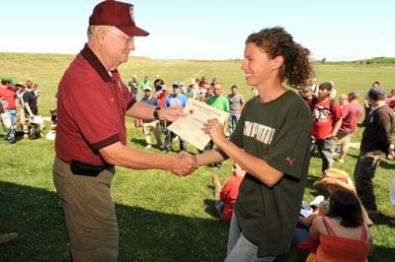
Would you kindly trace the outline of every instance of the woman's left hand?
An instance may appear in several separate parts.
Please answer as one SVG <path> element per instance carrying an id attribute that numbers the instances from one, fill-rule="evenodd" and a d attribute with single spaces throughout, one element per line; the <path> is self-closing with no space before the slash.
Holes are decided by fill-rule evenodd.
<path id="1" fill-rule="evenodd" d="M 222 141 L 226 141 L 227 140 L 224 132 L 224 127 L 219 123 L 217 119 L 211 119 L 203 125 L 203 131 L 208 134 L 216 145 L 219 145 Z"/>

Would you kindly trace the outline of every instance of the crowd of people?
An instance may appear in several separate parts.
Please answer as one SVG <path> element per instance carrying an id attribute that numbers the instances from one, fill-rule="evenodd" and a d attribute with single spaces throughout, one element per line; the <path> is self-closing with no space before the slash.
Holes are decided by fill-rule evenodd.
<path id="1" fill-rule="evenodd" d="M 166 108 L 177 107 L 185 108 L 188 99 L 192 99 L 203 102 L 218 109 L 229 113 L 229 118 L 226 124 L 225 130 L 229 136 L 234 131 L 240 116 L 243 107 L 245 103 L 245 99 L 239 92 L 239 87 L 236 85 L 232 85 L 227 96 L 223 95 L 223 87 L 221 82 L 215 77 L 210 81 L 204 76 L 195 79 L 191 79 L 189 84 L 184 84 L 179 81 L 174 81 L 171 86 L 173 90 L 169 91 L 164 80 L 158 76 L 153 82 L 149 81 L 147 74 L 139 84 L 137 75 L 133 75 L 128 85 L 132 94 L 140 99 L 140 101 L 155 107 L 162 107 Z M 178 136 L 166 128 L 166 127 L 172 123 L 163 121 L 146 119 L 136 119 L 135 126 L 142 128 L 146 144 L 146 148 L 151 148 L 153 144 L 151 136 L 154 135 L 156 146 L 166 152 L 172 151 L 172 140 Z M 178 151 L 187 151 L 187 143 L 182 138 L 178 138 L 180 143 Z M 212 148 L 214 144 L 210 143 L 206 149 L 208 150 Z M 165 135 L 163 140 L 161 134 Z M 220 165 L 215 166 L 220 167 Z"/>
<path id="2" fill-rule="evenodd" d="M 378 212 L 372 180 L 380 160 L 384 157 L 394 160 L 395 152 L 391 141 L 391 137 L 395 130 L 395 119 L 394 90 L 391 90 L 390 95 L 386 96 L 385 91 L 376 80 L 366 95 L 367 115 L 362 122 L 364 108 L 358 101 L 358 92 L 352 91 L 347 94 L 340 94 L 337 101 L 333 91 L 334 87 L 334 82 L 324 82 L 318 85 L 315 81 L 310 80 L 299 87 L 299 92 L 311 110 L 313 118 L 312 137 L 310 151 L 311 155 L 316 147 L 319 152 L 319 156 L 322 160 L 322 179 L 315 185 L 324 185 L 329 193 L 330 198 L 327 207 L 323 196 L 318 196 L 312 208 L 314 212 L 310 215 L 305 217 L 301 215 L 293 239 L 293 244 L 303 251 L 310 252 L 305 261 L 331 261 L 336 258 L 342 261 L 364 261 L 373 250 L 373 238 L 369 229 Z M 243 175 L 236 176 L 235 172 L 222 191 L 218 177 L 213 176 L 213 184 L 215 188 L 216 207 L 219 213 L 219 218 L 230 224 L 229 214 L 236 201 L 240 184 Z M 334 159 L 343 165 L 347 155 L 351 140 L 360 124 L 364 129 L 360 145 L 360 152 L 354 173 L 355 186 L 351 178 L 345 171 L 332 168 Z"/>
<path id="3" fill-rule="evenodd" d="M 302 96 L 311 108 L 313 116 L 312 152 L 316 146 L 322 161 L 322 173 L 331 168 L 335 159 L 342 165 L 346 157 L 352 137 L 357 132 L 358 124 L 362 119 L 364 109 L 358 101 L 358 92 L 352 91 L 348 94 L 340 94 L 338 103 L 330 93 L 334 90 L 332 82 L 324 82 L 317 86 L 317 88 L 309 84 L 302 86 L 299 91 Z M 394 101 L 394 91 L 391 90 L 390 95 L 386 96 L 385 88 L 381 87 L 379 81 L 374 81 L 372 85 L 367 91 L 365 98 L 365 118 L 361 124 L 364 128 L 360 145 L 360 152 L 354 174 L 358 195 L 369 213 L 373 215 L 377 213 L 377 208 L 372 180 L 374 177 L 375 171 L 380 161 L 384 157 L 390 159 L 394 159 L 395 153 L 392 143 L 392 135 L 395 130 L 395 121 L 394 114 L 395 110 Z M 336 145 L 339 149 L 336 155 Z"/>
<path id="4" fill-rule="evenodd" d="M 34 139 L 39 138 L 41 135 L 42 126 L 43 122 L 41 116 L 38 115 L 40 93 L 38 84 L 28 80 L 24 83 L 20 82 L 14 83 L 11 76 L 6 75 L 1 78 L 0 91 L 0 109 L 2 125 L 6 133 L 5 137 L 8 143 L 12 144 L 16 142 L 18 137 Z"/>
<path id="5" fill-rule="evenodd" d="M 360 125 L 366 129 L 361 144 L 361 155 L 355 170 L 355 177 L 359 196 L 370 214 L 374 214 L 378 211 L 374 199 L 373 186 L 371 180 L 374 176 L 374 170 L 378 165 L 380 157 L 384 156 L 390 159 L 394 159 L 394 151 L 391 147 L 391 136 L 394 131 L 393 113 L 395 109 L 395 89 L 390 91 L 390 95 L 386 96 L 384 90 L 378 81 L 374 82 L 366 94 L 365 109 L 368 115 L 363 122 L 364 108 L 359 101 L 359 96 L 356 91 L 352 91 L 347 94 L 336 94 L 333 81 L 328 81 L 318 84 L 316 79 L 310 79 L 298 88 L 299 93 L 311 109 L 313 118 L 312 139 L 310 149 L 312 155 L 316 148 L 322 161 L 321 171 L 323 176 L 327 170 L 332 168 L 334 161 L 343 164 L 350 148 L 352 138 Z M 163 80 L 157 77 L 152 87 L 147 75 L 139 85 L 136 76 L 133 76 L 129 86 L 134 95 L 138 95 L 138 89 L 132 86 L 139 86 L 144 95 L 141 100 L 154 106 L 169 107 L 174 106 L 185 107 L 187 99 L 195 99 L 206 103 L 219 109 L 230 113 L 229 120 L 225 129 L 230 136 L 237 125 L 245 100 L 236 85 L 232 85 L 228 97 L 222 96 L 222 86 L 215 76 L 209 83 L 205 76 L 191 80 L 190 84 L 186 86 L 176 80 L 173 84 L 173 91 L 169 93 Z M 142 120 L 142 126 L 147 148 L 151 148 L 151 133 L 155 134 L 157 146 L 167 152 L 171 151 L 171 141 L 176 135 L 166 129 L 166 123 L 155 120 Z M 187 143 L 179 137 L 180 144 L 179 151 L 187 151 Z M 374 112 L 380 112 L 384 110 L 384 116 L 375 116 Z M 211 150 L 214 144 L 210 142 L 206 149 Z M 219 184 L 218 177 L 214 176 L 215 186 Z M 165 140 L 162 144 L 161 133 L 165 133 Z M 221 167 L 214 163 L 214 167 Z M 372 166 L 371 170 L 367 166 Z M 219 199 L 218 194 L 215 199 Z"/>
<path id="6" fill-rule="evenodd" d="M 351 138 L 362 115 L 356 92 L 340 96 L 340 103 L 335 100 L 336 94 L 333 82 L 316 83 L 309 58 L 310 51 L 295 41 L 283 27 L 266 28 L 249 35 L 245 41 L 244 58 L 241 68 L 248 84 L 257 94 L 247 101 L 238 93 L 238 87 L 232 84 L 229 96 L 224 97 L 221 82 L 215 78 L 210 82 L 204 76 L 185 86 L 177 80 L 172 83 L 172 93 L 167 90 L 164 80 L 158 76 L 151 85 L 147 75 L 140 84 L 134 75 L 129 83 L 130 89 L 123 83 L 117 68 L 128 60 L 129 52 L 134 50 L 134 37 L 147 36 L 148 32 L 136 26 L 133 15 L 134 7 L 130 4 L 109 0 L 98 3 L 89 19 L 88 41 L 66 70 L 59 84 L 57 96 L 57 123 L 53 172 L 54 184 L 61 203 L 70 240 L 67 252 L 71 261 L 118 261 L 118 225 L 115 208 L 111 195 L 111 185 L 116 165 L 133 169 L 161 169 L 179 176 L 191 175 L 197 168 L 231 159 L 234 164 L 233 177 L 222 187 L 217 178 L 213 178 L 219 215 L 230 224 L 225 262 L 254 261 L 272 261 L 289 250 L 297 225 L 301 222 L 299 215 L 309 168 L 311 154 L 316 148 L 322 161 L 322 175 L 329 192 L 329 205 L 324 209 L 324 200 L 318 207 L 319 213 L 310 219 L 308 238 L 317 244 L 308 257 L 309 261 L 343 261 L 365 261 L 372 247 L 372 238 L 368 228 L 370 217 L 378 212 L 372 182 L 378 164 L 383 156 L 394 157 L 395 153 L 391 145 L 391 137 L 394 127 L 393 97 L 386 97 L 384 89 L 377 83 L 367 91 L 367 105 L 360 151 L 354 174 L 355 190 L 348 185 L 335 189 L 325 176 L 329 176 L 335 157 L 336 143 L 340 148 L 339 163 L 344 161 Z M 186 142 L 179 138 L 180 145 L 178 154 L 171 153 L 174 135 L 165 127 L 182 115 L 188 98 L 202 101 L 211 106 L 230 113 L 229 126 L 225 127 L 214 118 L 203 124 L 203 131 L 212 138 L 206 150 L 195 155 L 188 153 Z M 151 132 L 155 134 L 156 144 L 167 153 L 155 153 L 130 147 L 126 143 L 125 115 L 142 121 L 135 121 L 143 130 L 147 147 L 152 147 Z M 7 103 L 2 103 L 5 122 L 16 119 L 17 93 L 9 78 L 3 78 L 0 96 Z M 7 131 L 7 140 L 12 144 L 14 123 Z M 24 105 L 30 118 L 38 114 Z M 4 239 L 13 240 L 17 235 L 3 234 Z M 301 97 L 286 86 L 299 90 Z M 165 132 L 165 141 L 161 140 L 160 132 Z"/>

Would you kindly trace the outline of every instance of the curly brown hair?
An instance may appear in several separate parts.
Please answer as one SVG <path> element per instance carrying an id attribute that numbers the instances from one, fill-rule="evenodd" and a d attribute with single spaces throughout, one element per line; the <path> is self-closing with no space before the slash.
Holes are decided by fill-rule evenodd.
<path id="1" fill-rule="evenodd" d="M 294 41 L 291 35 L 281 27 L 273 27 L 264 29 L 256 33 L 249 35 L 245 43 L 255 43 L 258 47 L 263 49 L 271 59 L 281 55 L 284 59 L 284 63 L 280 75 L 282 80 L 287 80 L 287 84 L 295 88 L 306 83 L 306 82 L 313 74 L 309 59 L 310 51 Z"/>

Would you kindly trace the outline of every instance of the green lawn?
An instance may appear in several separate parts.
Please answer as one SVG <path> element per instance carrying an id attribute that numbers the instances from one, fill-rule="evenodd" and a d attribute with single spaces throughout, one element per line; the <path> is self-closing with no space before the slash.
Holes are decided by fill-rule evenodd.
<path id="1" fill-rule="evenodd" d="M 117 173 L 113 182 L 112 194 L 116 205 L 120 231 L 120 261 L 223 261 L 225 253 L 227 233 L 227 226 L 217 220 L 214 215 L 211 176 L 216 172 L 224 182 L 231 173 L 229 160 L 220 171 L 204 167 L 197 170 L 191 177 L 179 178 L 163 171 L 139 171 L 117 168 Z M 54 190 L 51 173 L 51 167 L 54 156 L 53 149 L 53 142 L 43 139 L 31 141 L 27 139 L 21 140 L 11 146 L 4 141 L 4 132 L 0 129 L 0 232 L 17 231 L 20 237 L 10 245 L 0 246 L 0 261 L 61 261 L 64 253 L 67 239 L 62 210 Z M 226 88 L 234 83 L 240 86 L 244 95 L 250 97 L 250 89 L 245 85 L 239 61 L 208 61 L 152 60 L 145 58 L 132 58 L 120 70 L 125 80 L 129 79 L 130 75 L 135 74 L 141 79 L 145 73 L 152 78 L 158 73 L 169 83 L 175 80 L 186 81 L 197 74 L 220 79 Z M 73 56 L 58 55 L 5 54 L 0 52 L 0 75 L 11 74 L 17 82 L 31 79 L 40 85 L 42 95 L 40 107 L 41 114 L 48 116 L 60 77 Z M 374 235 L 375 251 L 369 261 L 395 261 L 395 227 L 390 225 L 390 221 L 395 219 L 395 207 L 389 203 L 389 188 L 391 179 L 395 176 L 395 161 L 382 161 L 376 173 L 375 186 L 378 204 L 381 212 L 372 229 Z M 394 66 L 382 65 L 325 64 L 315 66 L 317 78 L 322 81 L 333 80 L 339 93 L 355 90 L 363 94 L 374 80 L 379 80 L 388 90 L 395 87 Z M 320 160 L 313 156 L 305 196 L 305 200 L 310 200 L 316 195 L 322 193 L 311 185 L 320 174 Z M 132 127 L 132 120 L 127 120 L 129 146 L 144 150 L 142 131 Z M 335 166 L 352 174 L 358 154 L 358 149 L 352 149 L 344 164 Z M 284 255 L 279 261 L 296 261 L 296 253 L 292 249 L 289 254 Z M 361 133 L 361 128 L 352 141 L 357 142 Z"/>

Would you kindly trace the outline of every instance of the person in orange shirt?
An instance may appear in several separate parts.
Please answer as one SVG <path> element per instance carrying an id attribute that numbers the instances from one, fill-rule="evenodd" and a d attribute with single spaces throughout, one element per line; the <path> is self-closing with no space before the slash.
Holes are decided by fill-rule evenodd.
<path id="1" fill-rule="evenodd" d="M 327 262 L 336 261 L 362 262 L 367 260 L 368 255 L 371 253 L 373 245 L 372 241 L 372 237 L 368 227 L 364 222 L 361 206 L 359 200 L 353 192 L 347 190 L 339 189 L 334 192 L 331 196 L 329 204 L 329 210 L 325 216 L 319 216 L 315 218 L 310 229 L 310 235 L 313 240 L 319 241 L 319 245 L 316 252 L 310 253 L 306 261 L 308 262 L 323 261 Z"/>

